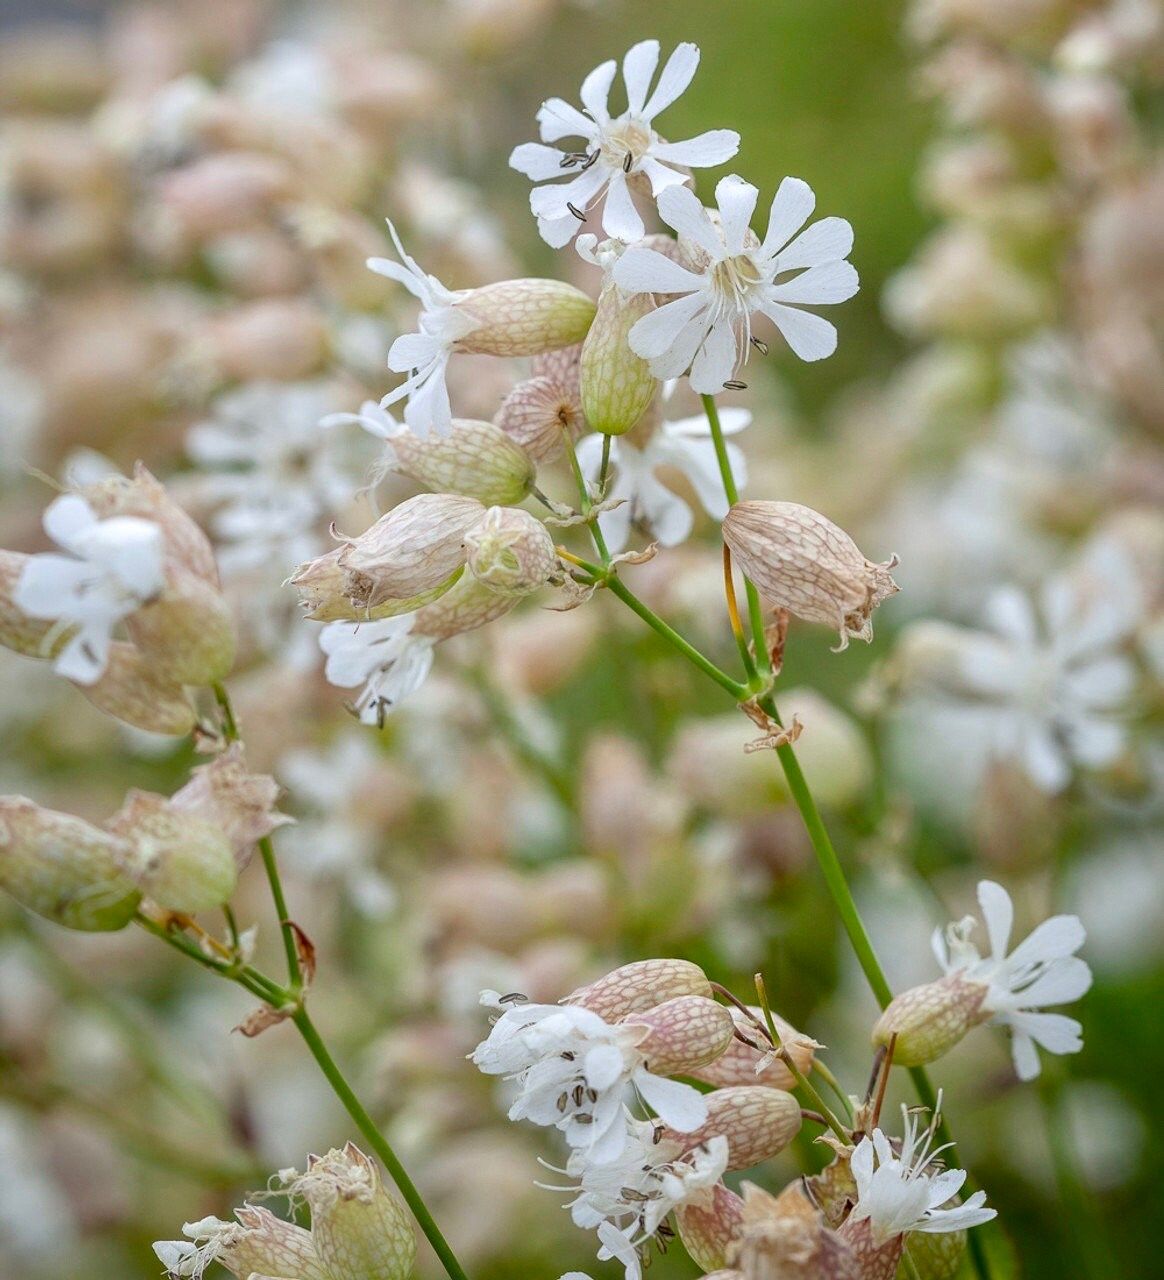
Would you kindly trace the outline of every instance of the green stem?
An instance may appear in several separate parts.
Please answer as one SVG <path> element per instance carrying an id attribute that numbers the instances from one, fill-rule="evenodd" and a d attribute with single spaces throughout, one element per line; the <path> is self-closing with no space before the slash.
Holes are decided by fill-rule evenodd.
<path id="1" fill-rule="evenodd" d="M 278 919 L 282 936 L 291 991 L 297 996 L 303 985 L 299 956 L 298 940 L 288 912 L 273 845 L 269 836 L 264 836 L 257 843 Z M 222 716 L 223 732 L 228 743 L 240 742 L 240 732 L 228 692 L 221 682 L 213 684 L 213 691 Z"/>
<path id="2" fill-rule="evenodd" d="M 332 1057 L 305 1009 L 301 1007 L 293 1016 L 292 1020 L 330 1085 L 359 1129 L 388 1171 L 451 1280 L 467 1280 L 466 1274 L 436 1223 L 423 1198 L 391 1147 L 348 1083 L 341 1070 Z"/>
<path id="3" fill-rule="evenodd" d="M 1062 1096 L 1062 1081 L 1045 1077 L 1038 1088 L 1054 1175 L 1067 1231 L 1073 1241 L 1082 1277 L 1099 1277 L 1109 1273 L 1110 1261 L 1103 1250 L 1104 1228 L 1095 1211 L 1094 1201 L 1080 1179 Z"/>
<path id="4" fill-rule="evenodd" d="M 578 490 L 581 514 L 585 517 L 590 517 L 593 507 L 587 485 L 578 460 L 573 440 L 568 429 L 563 430 L 565 449 Z M 597 519 L 589 520 L 589 526 L 596 549 L 604 566 L 610 566 L 611 557 Z M 610 436 L 605 436 L 604 441 L 603 468 L 602 473 L 604 479 L 606 469 L 609 464 L 609 446 Z"/>
<path id="5" fill-rule="evenodd" d="M 701 398 L 708 420 L 725 494 L 731 507 L 739 503 L 739 493 L 732 473 L 725 440 L 714 398 L 704 394 Z M 745 588 L 757 664 L 764 673 L 771 672 L 761 604 L 758 592 L 754 585 L 745 578 Z"/>
<path id="6" fill-rule="evenodd" d="M 250 966 L 217 960 L 205 954 L 194 942 L 183 935 L 173 932 L 139 912 L 134 921 L 148 932 L 201 966 L 245 988 L 265 1003 L 277 1008 L 285 1007 L 292 999 L 291 993 L 280 987 L 265 975 Z"/>
<path id="7" fill-rule="evenodd" d="M 832 1072 L 827 1065 L 814 1056 L 812 1064 L 812 1070 L 819 1074 L 835 1095 L 840 1103 L 848 1120 L 852 1123 L 854 1115 L 851 1101 Z"/>

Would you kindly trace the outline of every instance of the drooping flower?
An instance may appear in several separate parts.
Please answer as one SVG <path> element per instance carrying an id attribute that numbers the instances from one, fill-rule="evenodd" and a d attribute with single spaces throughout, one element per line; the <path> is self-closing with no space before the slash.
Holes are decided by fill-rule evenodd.
<path id="1" fill-rule="evenodd" d="M 381 724 L 388 711 L 421 686 L 431 669 L 434 644 L 433 637 L 412 634 L 415 613 L 373 621 L 356 623 L 340 621 L 327 624 L 320 633 L 319 644 L 326 656 L 325 675 L 330 683 L 342 688 L 362 687 L 352 706 L 354 712 L 364 724 Z"/>
<path id="2" fill-rule="evenodd" d="M 903 1134 L 898 1151 L 880 1128 L 862 1139 L 852 1154 L 850 1165 L 858 1196 L 842 1232 L 852 1236 L 852 1226 L 867 1221 L 874 1248 L 879 1248 L 910 1232 L 939 1233 L 960 1231 L 994 1219 L 996 1210 L 985 1208 L 985 1191 L 976 1191 L 961 1205 L 945 1207 L 960 1191 L 967 1177 L 965 1170 L 945 1169 L 939 1159 L 942 1149 L 934 1146 L 938 1117 L 936 1111 L 929 1125 L 919 1132 L 920 1118 L 903 1106 Z"/>
<path id="3" fill-rule="evenodd" d="M 640 1047 L 650 1033 L 641 1025 L 609 1024 L 589 1010 L 575 1006 L 516 1004 L 507 1008 L 493 992 L 485 992 L 481 1001 L 503 1010 L 486 1038 L 470 1057 L 483 1073 L 505 1076 L 518 1082 L 519 1093 L 508 1113 L 511 1120 L 527 1119 L 538 1125 L 559 1128 L 570 1146 L 584 1153 L 587 1161 L 600 1167 L 621 1159 L 629 1141 L 623 1103 L 632 1086 L 671 1128 L 688 1133 L 704 1122 L 708 1113 L 699 1092 L 688 1085 L 651 1073 Z"/>
<path id="4" fill-rule="evenodd" d="M 621 64 L 628 105 L 620 115 L 611 116 L 608 96 L 617 70 L 616 60 L 608 60 L 591 72 L 580 87 L 581 111 L 559 98 L 545 100 L 537 115 L 542 142 L 521 144 L 510 155 L 510 165 L 537 183 L 529 201 L 543 239 L 553 247 L 564 247 L 582 226 L 587 209 L 605 195 L 602 225 L 607 235 L 630 243 L 643 237 L 646 229 L 631 197 L 631 188 L 640 186 L 656 198 L 666 190 L 689 179 L 681 166 L 704 167 L 722 164 L 738 152 L 739 136 L 734 130 L 711 130 L 685 141 L 669 144 L 654 131 L 653 119 L 682 95 L 695 75 L 700 55 L 696 45 L 682 42 L 671 54 L 651 92 L 660 53 L 658 40 L 645 40 L 631 47 Z M 552 145 L 568 137 L 584 140 L 580 150 L 563 151 Z"/>
<path id="5" fill-rule="evenodd" d="M 613 267 L 614 280 L 628 293 L 680 294 L 637 322 L 628 336 L 633 350 L 649 361 L 657 378 L 679 377 L 690 370 L 691 387 L 703 394 L 714 394 L 731 381 L 748 354 L 753 314 L 763 313 L 777 326 L 794 352 L 804 360 L 818 360 L 834 353 L 837 337 L 833 324 L 803 307 L 843 302 L 858 291 L 858 274 L 846 259 L 854 241 L 850 223 L 837 217 L 824 218 L 801 231 L 816 203 L 811 187 L 799 179 L 785 177 L 772 202 L 767 233 L 760 243 L 748 227 L 759 194 L 756 187 L 731 174 L 716 185 L 718 217 L 715 222 L 688 187 L 669 187 L 659 198 L 659 215 L 678 233 L 691 269 L 647 247 L 631 246 Z"/>
<path id="6" fill-rule="evenodd" d="M 992 1015 L 992 1021 L 1010 1028 L 1015 1069 L 1020 1079 L 1030 1080 L 1040 1073 L 1036 1044 L 1055 1054 L 1078 1052 L 1082 1046 L 1080 1023 L 1068 1016 L 1040 1012 L 1041 1007 L 1078 1000 L 1089 988 L 1093 977 L 1087 963 L 1075 955 L 1085 940 L 1085 930 L 1077 915 L 1054 915 L 1041 924 L 1007 955 L 1014 915 L 1011 897 L 1000 884 L 984 880 L 978 884 L 978 898 L 991 950 L 984 958 L 969 938 L 977 922 L 969 916 L 934 933 L 934 952 L 947 975 L 955 975 L 964 982 L 987 985 L 982 1011 Z"/>
<path id="7" fill-rule="evenodd" d="M 658 478 L 660 468 L 674 468 L 688 479 L 705 510 L 714 519 L 722 521 L 728 512 L 728 503 L 707 421 L 703 414 L 679 419 L 664 420 L 643 447 L 637 447 L 622 439 L 611 440 L 610 457 L 613 477 L 605 499 L 623 504 L 599 515 L 599 524 L 610 550 L 617 553 L 626 546 L 632 526 L 639 526 L 664 546 L 675 546 L 689 537 L 695 520 L 687 502 Z M 603 438 L 596 434 L 585 437 L 577 446 L 578 459 L 587 479 L 594 483 L 600 474 Z M 737 434 L 751 423 L 751 414 L 746 409 L 721 408 L 720 421 L 724 434 Z M 729 442 L 726 452 L 737 487 L 747 484 L 747 463 L 741 448 Z"/>
<path id="8" fill-rule="evenodd" d="M 95 683 L 106 669 L 115 625 L 161 594 L 164 584 L 164 542 L 162 528 L 154 522 L 128 516 L 100 520 L 84 497 L 67 493 L 50 504 L 43 516 L 44 531 L 69 554 L 41 553 L 26 560 L 12 597 L 17 608 L 32 618 L 53 621 L 69 637 L 55 657 L 54 668 L 63 676 L 86 685 Z"/>
<path id="9" fill-rule="evenodd" d="M 625 1144 L 621 1157 L 611 1164 L 595 1164 L 585 1151 L 573 1150 L 564 1170 L 554 1170 L 578 1181 L 562 1186 L 543 1185 L 546 1189 L 576 1193 L 567 1205 L 576 1226 L 598 1231 L 600 1246 L 597 1257 L 602 1262 L 615 1257 L 624 1263 L 627 1280 L 635 1280 L 642 1275 L 640 1252 L 657 1233 L 671 1212 L 689 1203 L 709 1200 L 711 1189 L 720 1181 L 728 1163 L 728 1139 L 718 1136 L 696 1145 L 672 1139 L 659 1139 L 653 1122 L 637 1120 L 624 1110 Z"/>

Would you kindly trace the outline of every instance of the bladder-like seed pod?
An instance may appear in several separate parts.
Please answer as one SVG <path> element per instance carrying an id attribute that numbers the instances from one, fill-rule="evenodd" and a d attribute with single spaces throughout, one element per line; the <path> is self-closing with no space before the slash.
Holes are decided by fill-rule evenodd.
<path id="1" fill-rule="evenodd" d="M 427 636 L 437 642 L 476 629 L 493 621 L 514 609 L 521 597 L 517 594 L 496 591 L 471 574 L 465 574 L 452 588 L 439 599 L 419 609 L 414 616 L 410 634 L 416 636 Z"/>
<path id="2" fill-rule="evenodd" d="M 578 289 L 564 282 L 546 279 L 519 279 L 500 282 L 468 291 L 455 305 L 455 309 L 476 321 L 470 332 L 457 341 L 456 349 L 463 352 L 512 357 L 536 355 L 582 342 L 595 316 L 595 302 Z"/>
<path id="3" fill-rule="evenodd" d="M 587 420 L 594 429 L 608 435 L 624 435 L 639 422 L 650 405 L 658 385 L 647 361 L 633 352 L 628 343 L 629 329 L 655 308 L 651 294 L 626 295 L 609 277 L 601 291 L 595 317 L 582 348 L 580 381 L 582 404 Z"/>
<path id="4" fill-rule="evenodd" d="M 329 1280 L 408 1280 L 417 1253 L 413 1228 L 403 1205 L 383 1183 L 376 1164 L 350 1142 L 341 1150 L 334 1149 L 321 1157 L 310 1157 L 306 1172 L 292 1176 L 286 1185 L 291 1196 L 305 1199 L 311 1211 L 311 1239 Z"/>
<path id="5" fill-rule="evenodd" d="M 536 475 L 535 461 L 519 442 L 493 423 L 469 419 L 453 419 L 449 435 L 419 437 L 406 428 L 389 437 L 386 443 L 389 456 L 383 467 L 409 477 L 439 492 L 463 495 L 487 504 L 511 505 L 522 501 L 529 493 Z"/>
<path id="6" fill-rule="evenodd" d="M 367 602 L 380 590 L 374 578 L 344 568 L 340 561 L 346 548 L 342 547 L 299 566 L 288 582 L 297 590 L 307 618 L 317 621 L 371 621 L 410 613 L 438 598 L 451 588 L 464 571 L 459 565 L 443 580 L 430 589 L 405 598 L 381 598 L 374 606 Z"/>
<path id="7" fill-rule="evenodd" d="M 704 1272 L 712 1272 L 725 1267 L 743 1230 L 743 1200 L 720 1182 L 713 1187 L 710 1196 L 679 1206 L 675 1215 L 680 1237 L 689 1254 Z"/>
<path id="8" fill-rule="evenodd" d="M 157 601 L 143 606 L 127 619 L 126 624 L 130 637 L 159 676 L 175 684 L 201 686 L 212 684 L 228 675 L 233 665 L 235 652 L 235 633 L 231 611 L 219 588 L 189 570 L 167 566 L 164 592 Z"/>
<path id="9" fill-rule="evenodd" d="M 108 931 L 123 928 L 132 918 L 142 895 L 122 869 L 129 849 L 124 841 L 73 816 L 45 809 L 22 796 L 0 797 L 0 886 L 25 907 L 59 924 L 81 931 Z"/>
<path id="10" fill-rule="evenodd" d="M 183 737 L 194 730 L 198 714 L 185 688 L 173 681 L 164 678 L 133 644 L 125 641 L 115 641 L 111 644 L 105 671 L 94 684 L 76 686 L 94 706 L 124 722 L 148 732 Z"/>
<path id="11" fill-rule="evenodd" d="M 981 1007 L 989 990 L 988 984 L 967 980 L 961 973 L 955 972 L 937 980 L 911 988 L 895 997 L 882 1013 L 873 1029 L 872 1040 L 875 1045 L 887 1047 L 893 1041 L 894 1064 L 907 1067 L 926 1065 L 944 1055 L 972 1029 L 992 1016 Z"/>
<path id="12" fill-rule="evenodd" d="M 791 1093 L 760 1085 L 748 1085 L 715 1090 L 704 1096 L 709 1118 L 697 1131 L 683 1135 L 665 1129 L 662 1137 L 680 1139 L 690 1148 L 720 1135 L 728 1139 L 728 1170 L 745 1169 L 775 1156 L 789 1145 L 802 1127 L 801 1105 Z"/>
<path id="13" fill-rule="evenodd" d="M 544 524 L 530 513 L 515 508 L 493 507 L 465 534 L 464 545 L 469 569 L 476 578 L 493 590 L 506 595 L 523 596 L 543 585 L 559 566 L 554 542 Z"/>
<path id="14" fill-rule="evenodd" d="M 727 1009 L 713 1000 L 700 996 L 680 996 L 624 1019 L 624 1024 L 649 1028 L 648 1033 L 638 1046 L 650 1071 L 656 1075 L 686 1074 L 720 1057 L 734 1035 L 734 1023 Z"/>
<path id="15" fill-rule="evenodd" d="M 748 500 L 734 505 L 723 523 L 723 538 L 744 572 L 771 603 L 800 618 L 833 626 L 839 631 L 838 651 L 847 647 L 850 638 L 872 639 L 871 614 L 878 604 L 899 590 L 889 572 L 897 562 L 896 557 L 880 564 L 868 561 L 845 532 L 815 510 L 795 503 Z"/>
<path id="16" fill-rule="evenodd" d="M 711 984 L 701 968 L 690 961 L 668 958 L 660 958 L 633 962 L 620 967 L 589 984 L 572 992 L 562 1003 L 584 1006 L 608 1022 L 614 1022 L 677 997 L 695 995 L 710 998 L 712 993 Z"/>
<path id="17" fill-rule="evenodd" d="M 782 1059 L 769 1053 L 766 1039 L 759 1027 L 738 1010 L 732 1009 L 733 1020 L 740 1031 L 763 1048 L 754 1048 L 734 1037 L 721 1056 L 693 1073 L 699 1080 L 721 1087 L 744 1085 L 760 1085 L 788 1090 L 796 1087 L 795 1077 Z M 782 1046 L 802 1073 L 807 1073 L 811 1066 L 817 1044 L 777 1015 L 773 1018 Z M 753 1006 L 752 1011 L 760 1023 L 764 1022 L 763 1011 Z"/>

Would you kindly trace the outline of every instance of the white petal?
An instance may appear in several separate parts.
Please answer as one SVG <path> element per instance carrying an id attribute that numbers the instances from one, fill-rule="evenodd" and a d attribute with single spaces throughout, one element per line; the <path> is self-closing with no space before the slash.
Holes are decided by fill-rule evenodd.
<path id="1" fill-rule="evenodd" d="M 684 330 L 710 302 L 700 290 L 667 303 L 644 316 L 630 328 L 628 342 L 632 350 L 645 359 L 654 360 L 668 352 L 679 339 Z M 637 250 L 629 250 L 620 263 Z M 648 254 L 654 251 L 642 250 Z"/>
<path id="2" fill-rule="evenodd" d="M 1037 622 L 1030 599 L 1021 591 L 1013 587 L 1004 587 L 992 594 L 987 601 L 985 608 L 986 619 L 990 627 L 1017 644 L 1033 646 L 1037 640 Z"/>
<path id="3" fill-rule="evenodd" d="M 855 268 L 848 261 L 838 261 L 808 268 L 792 279 L 769 287 L 768 296 L 779 302 L 822 305 L 840 303 L 852 297 L 859 290 L 859 279 Z"/>
<path id="4" fill-rule="evenodd" d="M 1101 769 L 1113 764 L 1126 750 L 1128 743 L 1128 733 L 1126 727 L 1121 723 L 1081 714 L 1065 729 L 1070 751 L 1075 760 L 1088 768 Z"/>
<path id="5" fill-rule="evenodd" d="M 728 175 L 717 183 L 715 194 L 720 214 L 724 241 L 728 254 L 733 256 L 742 253 L 746 234 L 759 195 L 758 188 L 735 175 Z"/>
<path id="6" fill-rule="evenodd" d="M 729 320 L 721 319 L 709 331 L 694 359 L 691 369 L 690 382 L 693 389 L 702 394 L 715 394 L 723 389 L 723 384 L 731 379 L 735 371 L 738 355 L 735 333 Z"/>
<path id="7" fill-rule="evenodd" d="M 1070 766 L 1050 726 L 1028 716 L 1022 725 L 1022 737 L 1020 751 L 1020 761 L 1034 783 L 1049 794 L 1058 794 L 1068 785 L 1071 775 Z"/>
<path id="8" fill-rule="evenodd" d="M 688 270 L 664 255 L 652 249 L 633 246 L 618 258 L 613 269 L 613 278 L 620 288 L 631 294 L 649 293 L 686 293 L 704 288 L 704 278 Z"/>
<path id="9" fill-rule="evenodd" d="M 77 539 L 89 532 L 99 521 L 88 503 L 78 494 L 65 494 L 54 500 L 46 509 L 41 520 L 46 533 L 59 545 L 71 550 L 75 549 Z"/>
<path id="10" fill-rule="evenodd" d="M 1020 1036 L 1029 1037 L 1050 1053 L 1061 1055 L 1078 1052 L 1082 1049 L 1082 1027 L 1078 1021 L 1060 1014 L 1023 1011 L 1006 1015 L 1005 1020 L 1014 1030 L 1016 1041 Z"/>
<path id="11" fill-rule="evenodd" d="M 543 142 L 551 143 L 567 137 L 583 137 L 593 140 L 597 135 L 597 125 L 576 108 L 560 98 L 552 98 L 545 101 L 537 113 L 537 117 Z"/>
<path id="12" fill-rule="evenodd" d="M 671 186 L 684 184 L 689 180 L 689 176 L 679 170 L 671 168 L 655 159 L 650 154 L 638 160 L 635 170 L 649 178 L 652 195 L 657 198 L 661 192 Z"/>
<path id="13" fill-rule="evenodd" d="M 651 155 L 661 160 L 693 168 L 710 167 L 724 163 L 737 153 L 740 145 L 740 136 L 736 131 L 728 129 L 715 129 L 706 131 L 689 139 L 676 142 L 660 142 L 651 146 Z"/>
<path id="14" fill-rule="evenodd" d="M 723 520 L 729 510 L 713 442 L 709 439 L 692 439 L 656 437 L 649 446 L 652 456 L 660 463 L 669 464 L 681 470 L 687 477 L 708 514 L 717 520 Z M 737 461 L 742 461 L 742 456 L 737 449 Z"/>
<path id="15" fill-rule="evenodd" d="M 561 216 L 552 218 L 538 217 L 537 222 L 539 233 L 544 242 L 553 248 L 564 248 L 576 234 L 579 222 L 573 215 L 568 212 Z"/>
<path id="16" fill-rule="evenodd" d="M 725 254 L 724 245 L 712 224 L 705 209 L 693 192 L 687 186 L 674 186 L 663 191 L 658 198 L 658 209 L 662 219 L 679 234 L 697 243 L 709 253 L 714 261 L 722 260 Z"/>
<path id="17" fill-rule="evenodd" d="M 646 234 L 644 224 L 632 201 L 624 173 L 620 171 L 611 176 L 607 192 L 602 221 L 603 228 L 608 236 L 629 243 L 639 240 Z"/>
<path id="18" fill-rule="evenodd" d="M 761 309 L 776 325 L 794 353 L 804 361 L 815 361 L 828 357 L 835 351 L 837 343 L 837 331 L 831 323 L 812 313 L 773 302 L 766 302 Z"/>
<path id="19" fill-rule="evenodd" d="M 679 44 L 670 56 L 649 99 L 643 109 L 643 116 L 648 122 L 678 99 L 688 88 L 699 65 L 700 51 L 694 43 L 685 42 Z"/>
<path id="20" fill-rule="evenodd" d="M 707 1119 L 707 1106 L 702 1095 L 691 1086 L 675 1080 L 654 1075 L 645 1070 L 639 1070 L 634 1077 L 634 1081 L 643 1099 L 667 1125 L 683 1133 L 691 1132 L 699 1128 Z"/>
<path id="21" fill-rule="evenodd" d="M 846 220 L 836 217 L 828 217 L 811 225 L 789 245 L 776 255 L 774 265 L 778 272 L 821 265 L 846 258 L 853 248 L 853 229 Z"/>
<path id="22" fill-rule="evenodd" d="M 24 565 L 13 594 L 13 601 L 18 609 L 33 618 L 49 620 L 61 617 L 72 601 L 76 600 L 86 584 L 92 581 L 95 575 L 94 567 L 82 561 L 50 553 L 43 553 L 31 557 Z"/>
<path id="23" fill-rule="evenodd" d="M 977 897 L 987 930 L 992 956 L 1001 961 L 1006 955 L 1013 923 L 1013 904 L 1009 893 L 995 881 L 983 880 L 977 885 Z"/>
<path id="24" fill-rule="evenodd" d="M 1036 927 L 1021 944 L 1017 946 L 1009 958 L 1009 965 L 1012 969 L 1032 963 L 1063 959 L 1076 953 L 1086 940 L 1086 932 L 1079 917 L 1071 914 L 1061 914 L 1049 918 Z"/>
<path id="25" fill-rule="evenodd" d="M 568 182 L 535 187 L 530 194 L 530 210 L 538 217 L 554 218 L 569 214 L 578 223 L 578 219 L 571 214 L 568 205 L 572 204 L 583 212 L 609 179 L 609 171 L 600 163 L 595 163 L 584 173 L 578 174 Z"/>
<path id="26" fill-rule="evenodd" d="M 624 1060 L 622 1051 L 614 1044 L 599 1044 L 588 1050 L 585 1055 L 582 1069 L 588 1084 L 597 1091 L 606 1091 L 615 1084 L 623 1072 Z"/>
<path id="27" fill-rule="evenodd" d="M 586 110 L 596 123 L 602 125 L 609 121 L 608 99 L 610 89 L 617 71 L 617 62 L 612 59 L 601 64 L 587 75 L 582 84 L 580 92 L 580 98 Z"/>
<path id="28" fill-rule="evenodd" d="M 561 162 L 565 153 L 556 148 L 538 143 L 524 143 L 513 149 L 509 158 L 509 166 L 535 181 L 542 181 L 564 177 L 566 172 L 563 168 Z"/>
<path id="29" fill-rule="evenodd" d="M 815 196 L 810 186 L 799 178 L 787 177 L 780 184 L 770 208 L 768 228 L 760 250 L 760 256 L 768 257 L 777 253 L 806 222 L 815 208 Z"/>
<path id="30" fill-rule="evenodd" d="M 1067 671 L 1063 677 L 1063 690 L 1067 701 L 1090 708 L 1106 709 L 1118 707 L 1129 698 L 1137 683 L 1137 674 L 1134 664 L 1127 658 L 1112 656 L 1099 659 Z"/>
<path id="31" fill-rule="evenodd" d="M 1016 994 L 1016 1000 L 1021 1000 L 1024 1009 L 1036 1009 L 1051 1005 L 1071 1003 L 1081 998 L 1092 986 L 1092 974 L 1089 966 L 1076 956 L 1054 963 L 1044 974 L 1028 987 Z"/>
<path id="32" fill-rule="evenodd" d="M 388 367 L 395 372 L 404 373 L 424 368 L 438 356 L 445 345 L 428 333 L 411 333 L 398 336 L 393 342 L 389 350 L 387 358 Z"/>
<path id="33" fill-rule="evenodd" d="M 98 625 L 87 625 L 73 636 L 54 660 L 54 670 L 63 677 L 84 685 L 94 684 L 104 672 L 107 664 L 111 638 L 109 630 Z"/>
<path id="34" fill-rule="evenodd" d="M 639 42 L 630 49 L 623 60 L 623 78 L 627 93 L 629 112 L 636 116 L 641 116 L 659 58 L 660 46 L 657 40 L 652 39 Z"/>
<path id="35" fill-rule="evenodd" d="M 673 547 L 685 541 L 693 528 L 693 515 L 687 504 L 676 494 L 653 477 L 645 476 L 640 486 L 638 496 L 638 510 L 643 523 L 648 526 L 659 543 L 665 547 Z"/>

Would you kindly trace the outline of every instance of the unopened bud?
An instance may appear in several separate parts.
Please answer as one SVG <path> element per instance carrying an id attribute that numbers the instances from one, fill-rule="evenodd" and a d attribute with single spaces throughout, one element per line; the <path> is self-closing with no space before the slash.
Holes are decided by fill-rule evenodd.
<path id="1" fill-rule="evenodd" d="M 747 576 L 770 602 L 803 619 L 837 627 L 840 651 L 847 647 L 851 636 L 867 641 L 872 639 L 871 613 L 881 601 L 900 590 L 888 571 L 897 563 L 896 558 L 878 565 L 866 559 L 849 536 L 821 514 L 797 503 L 749 500 L 733 505 L 723 524 L 723 538 Z"/>
<path id="2" fill-rule="evenodd" d="M 629 329 L 654 309 L 653 296 L 647 292 L 628 296 L 609 278 L 600 294 L 595 318 L 582 349 L 580 385 L 583 409 L 593 430 L 609 435 L 624 435 L 639 422 L 654 397 L 657 384 L 647 361 L 632 351 L 628 341 Z"/>
<path id="3" fill-rule="evenodd" d="M 354 594 L 370 608 L 384 601 L 404 599 L 434 589 L 465 563 L 464 536 L 484 515 L 485 508 L 475 499 L 452 494 L 420 494 L 400 504 L 346 546 L 337 559 L 341 567 L 368 585 Z"/>
<path id="4" fill-rule="evenodd" d="M 680 1237 L 688 1253 L 704 1272 L 713 1272 L 725 1266 L 743 1230 L 743 1200 L 721 1183 L 712 1187 L 710 1196 L 679 1205 L 675 1214 Z"/>
<path id="5" fill-rule="evenodd" d="M 293 1177 L 287 1188 L 293 1197 L 303 1196 L 311 1211 L 311 1237 L 317 1255 L 329 1280 L 408 1280 L 416 1257 L 416 1239 L 405 1208 L 383 1184 L 377 1165 L 350 1142 L 342 1151 L 334 1149 L 321 1157 L 310 1157 L 306 1172 Z"/>
<path id="6" fill-rule="evenodd" d="M 520 279 L 500 282 L 471 290 L 455 304 L 457 310 L 465 312 L 476 321 L 475 327 L 456 343 L 457 349 L 464 352 L 509 357 L 536 355 L 582 342 L 595 316 L 595 303 L 584 293 L 568 283 L 546 279 Z"/>
<path id="7" fill-rule="evenodd" d="M 912 988 L 896 996 L 882 1013 L 872 1032 L 872 1040 L 875 1045 L 887 1047 L 895 1035 L 893 1058 L 895 1064 L 907 1067 L 922 1066 L 939 1058 L 955 1045 L 974 1027 L 990 1017 L 981 1007 L 989 988 L 984 984 L 967 980 L 956 972 L 935 981 Z"/>
<path id="8" fill-rule="evenodd" d="M 682 996 L 664 1002 L 650 1009 L 636 1013 L 624 1021 L 627 1025 L 648 1027 L 649 1031 L 638 1047 L 652 1074 L 665 1076 L 689 1073 L 715 1060 L 724 1052 L 734 1035 L 734 1024 L 728 1009 L 709 998 L 698 996 Z"/>
<path id="9" fill-rule="evenodd" d="M 406 428 L 391 437 L 387 443 L 391 456 L 388 468 L 441 492 L 463 495 L 487 504 L 511 505 L 520 502 L 529 494 L 537 472 L 533 459 L 518 442 L 493 423 L 469 419 L 454 419 L 449 434 L 419 437 Z"/>
<path id="10" fill-rule="evenodd" d="M 227 836 L 215 823 L 175 807 L 166 797 L 134 790 L 129 792 L 121 809 L 108 823 L 109 830 L 123 839 L 128 850 L 122 864 L 124 870 L 146 896 L 166 910 L 193 913 L 221 906 L 230 900 L 237 884 L 238 868 Z"/>
<path id="11" fill-rule="evenodd" d="M 131 920 L 142 895 L 121 869 L 126 852 L 125 842 L 73 816 L 44 809 L 22 796 L 0 797 L 0 886 L 28 909 L 59 924 L 82 931 L 110 931 L 122 928 Z"/>
<path id="12" fill-rule="evenodd" d="M 728 1170 L 745 1169 L 771 1158 L 786 1148 L 800 1131 L 802 1120 L 800 1104 L 791 1093 L 757 1084 L 719 1089 L 704 1096 L 709 1119 L 696 1130 L 685 1135 L 665 1128 L 662 1137 L 678 1139 L 689 1148 L 721 1135 L 727 1138 L 729 1147 Z"/>
<path id="13" fill-rule="evenodd" d="M 693 1073 L 700 1080 L 721 1088 L 744 1085 L 760 1085 L 786 1090 L 796 1088 L 795 1077 L 780 1057 L 772 1055 L 767 1048 L 767 1041 L 759 1027 L 738 1010 L 732 1010 L 734 1024 L 761 1048 L 754 1048 L 734 1036 L 721 1056 Z M 777 1015 L 773 1019 L 783 1047 L 802 1074 L 810 1070 L 817 1044 Z M 752 1007 L 751 1011 L 762 1025 L 764 1021 L 763 1011 L 758 1007 Z"/>
<path id="14" fill-rule="evenodd" d="M 710 998 L 712 993 L 711 985 L 702 969 L 694 963 L 682 959 L 660 958 L 629 963 L 572 992 L 562 1003 L 585 1007 L 609 1022 L 614 1022 L 681 996 L 699 996 Z"/>
<path id="15" fill-rule="evenodd" d="M 464 544 L 469 569 L 476 578 L 495 591 L 506 595 L 523 596 L 544 585 L 557 568 L 558 564 L 554 541 L 543 523 L 531 514 L 516 508 L 495 506 L 465 535 Z"/>

